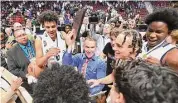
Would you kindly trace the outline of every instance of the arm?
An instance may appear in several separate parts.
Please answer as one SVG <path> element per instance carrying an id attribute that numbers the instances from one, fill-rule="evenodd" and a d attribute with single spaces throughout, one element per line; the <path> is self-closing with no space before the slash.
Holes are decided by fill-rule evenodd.
<path id="1" fill-rule="evenodd" d="M 107 43 L 104 48 L 100 55 L 100 56 L 102 59 L 106 59 L 107 54 L 109 51 L 108 50 L 109 46 L 108 48 L 109 44 L 110 43 Z"/>
<path id="2" fill-rule="evenodd" d="M 38 66 L 42 68 L 44 65 L 45 64 L 46 64 L 48 59 L 50 59 L 46 56 L 43 56 L 42 45 L 42 41 L 40 39 L 36 39 L 35 41 L 35 45 L 36 57 L 36 61 L 38 62 L 36 62 Z"/>
<path id="3" fill-rule="evenodd" d="M 9 71 L 15 75 L 19 77 L 26 78 L 25 74 L 26 76 L 26 74 L 23 69 L 17 66 L 16 61 L 13 57 L 12 55 L 12 51 L 8 51 L 7 54 L 7 63 Z"/>
<path id="4" fill-rule="evenodd" d="M 177 60 L 178 56 L 178 49 L 172 49 L 172 50 L 168 52 L 165 56 L 163 60 L 163 63 L 168 65 L 170 67 L 177 72 L 178 72 L 178 58 Z"/>
<path id="5" fill-rule="evenodd" d="M 15 91 L 19 88 L 22 83 L 22 79 L 21 78 L 17 78 L 13 80 L 10 88 L 9 87 L 7 91 L 2 90 L 1 88 L 0 93 L 1 94 L 0 99 L 2 103 L 7 103 L 12 97 L 15 93 Z"/>
<path id="6" fill-rule="evenodd" d="M 105 77 L 106 75 L 106 64 L 103 60 L 100 64 L 99 62 L 100 65 L 98 65 L 97 72 L 97 79 L 100 79 Z M 92 88 L 90 88 L 91 95 L 92 94 L 94 94 L 99 92 L 102 91 L 102 90 L 104 86 L 105 85 L 101 84 Z"/>
<path id="7" fill-rule="evenodd" d="M 72 51 L 71 53 L 72 49 L 72 46 L 69 46 L 67 50 L 64 54 L 63 56 L 62 63 L 64 65 L 68 65 L 77 66 L 77 68 L 80 62 L 80 54 L 78 54 L 74 56 L 72 56 Z"/>
<path id="8" fill-rule="evenodd" d="M 1 103 L 7 103 L 12 97 L 15 93 L 14 91 L 9 88 L 10 89 L 5 92 L 3 89 L 0 89 L 0 92 L 1 96 L 0 97 Z"/>
<path id="9" fill-rule="evenodd" d="M 36 39 L 35 41 L 35 45 L 36 57 L 36 61 L 37 65 L 41 68 L 43 68 L 43 66 L 47 64 L 48 60 L 51 56 L 56 56 L 60 51 L 60 49 L 58 48 L 53 48 L 48 51 L 44 56 L 43 54 L 42 45 L 42 41 L 40 39 Z"/>
<path id="10" fill-rule="evenodd" d="M 114 80 L 114 72 L 111 73 L 111 74 L 103 78 L 95 80 L 95 79 L 88 80 L 87 83 L 92 85 L 89 87 L 92 88 L 100 84 L 109 84 L 113 82 Z"/>

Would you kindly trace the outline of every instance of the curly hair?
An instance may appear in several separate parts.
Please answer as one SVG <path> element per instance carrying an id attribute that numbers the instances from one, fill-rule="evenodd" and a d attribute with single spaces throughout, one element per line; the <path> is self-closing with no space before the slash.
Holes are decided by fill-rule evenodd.
<path id="1" fill-rule="evenodd" d="M 142 43 L 142 38 L 141 34 L 137 31 L 133 29 L 127 29 L 129 30 L 125 30 L 120 33 L 125 35 L 123 42 L 122 41 L 122 46 L 126 41 L 127 36 L 131 36 L 133 38 L 132 41 L 133 52 L 135 52 L 136 48 L 138 48 L 137 52 L 136 50 L 138 56 L 139 53 L 141 53 Z"/>
<path id="2" fill-rule="evenodd" d="M 168 27 L 169 31 L 171 31 L 178 28 L 178 13 L 176 9 L 170 8 L 166 8 L 162 9 L 159 9 L 154 12 L 146 17 L 145 22 L 145 23 L 149 25 L 150 24 L 155 21 L 160 21 L 166 23 Z"/>
<path id="3" fill-rule="evenodd" d="M 56 22 L 57 24 L 58 20 L 58 16 L 57 13 L 53 12 L 55 11 L 48 10 L 43 12 L 42 12 L 40 16 L 39 15 L 38 20 L 41 24 L 45 24 L 43 23 L 47 21 L 48 22 Z"/>
<path id="4" fill-rule="evenodd" d="M 83 77 L 79 72 L 75 71 L 74 67 L 69 66 L 65 65 L 54 64 L 50 67 L 52 68 L 46 68 L 45 71 L 40 74 L 37 84 L 34 87 L 34 93 L 33 95 L 34 99 L 34 103 L 87 103 L 89 102 L 89 98 L 88 96 L 89 92 L 88 87 L 86 81 Z"/>
<path id="5" fill-rule="evenodd" d="M 178 74 L 167 67 L 163 67 L 156 65 L 149 64 L 141 60 L 134 60 L 132 61 L 131 61 L 124 63 L 117 68 L 115 72 L 115 76 L 116 88 L 121 92 L 122 92 L 127 102 L 128 103 L 177 103 L 178 101 Z"/>

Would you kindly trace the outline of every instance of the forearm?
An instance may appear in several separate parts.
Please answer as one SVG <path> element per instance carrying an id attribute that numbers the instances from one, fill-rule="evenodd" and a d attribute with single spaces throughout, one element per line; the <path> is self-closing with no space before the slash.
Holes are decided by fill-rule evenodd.
<path id="1" fill-rule="evenodd" d="M 103 78 L 99 79 L 98 80 L 100 84 L 109 84 L 113 82 L 114 80 L 113 74 L 111 72 L 111 74 Z"/>
<path id="2" fill-rule="evenodd" d="M 0 99 L 1 100 L 1 103 L 7 103 L 12 97 L 14 95 L 15 92 L 10 87 L 8 91 L 3 93 L 1 92 L 1 98 Z M 1 90 L 2 91 L 2 90 Z"/>
<path id="3" fill-rule="evenodd" d="M 39 66 L 41 68 L 45 67 L 43 66 L 47 64 L 49 58 L 46 56 L 42 56 L 44 57 L 36 58 L 36 62 L 37 66 Z"/>
<path id="4" fill-rule="evenodd" d="M 72 50 L 71 46 L 69 46 L 66 52 L 67 53 L 64 53 L 63 59 L 62 63 L 64 64 L 62 65 L 72 65 L 73 59 L 72 61 L 72 57 L 71 50 Z"/>

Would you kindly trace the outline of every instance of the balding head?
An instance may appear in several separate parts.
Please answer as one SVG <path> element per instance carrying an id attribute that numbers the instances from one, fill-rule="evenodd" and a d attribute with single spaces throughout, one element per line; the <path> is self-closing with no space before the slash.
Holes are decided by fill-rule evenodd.
<path id="1" fill-rule="evenodd" d="M 19 30 L 17 29 L 22 29 L 22 24 L 18 23 L 20 22 L 15 22 L 13 26 L 14 31 Z"/>
<path id="2" fill-rule="evenodd" d="M 9 27 L 8 26 L 5 30 L 5 32 L 9 37 L 11 35 L 12 31 L 13 30 Z"/>

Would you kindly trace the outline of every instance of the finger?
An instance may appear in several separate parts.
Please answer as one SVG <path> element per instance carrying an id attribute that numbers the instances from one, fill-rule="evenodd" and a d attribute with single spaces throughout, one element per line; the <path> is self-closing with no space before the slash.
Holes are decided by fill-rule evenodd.
<path id="1" fill-rule="evenodd" d="M 96 86 L 97 85 L 93 84 L 89 87 L 92 88 Z"/>
<path id="2" fill-rule="evenodd" d="M 112 85 L 108 85 L 109 88 L 112 88 Z"/>

